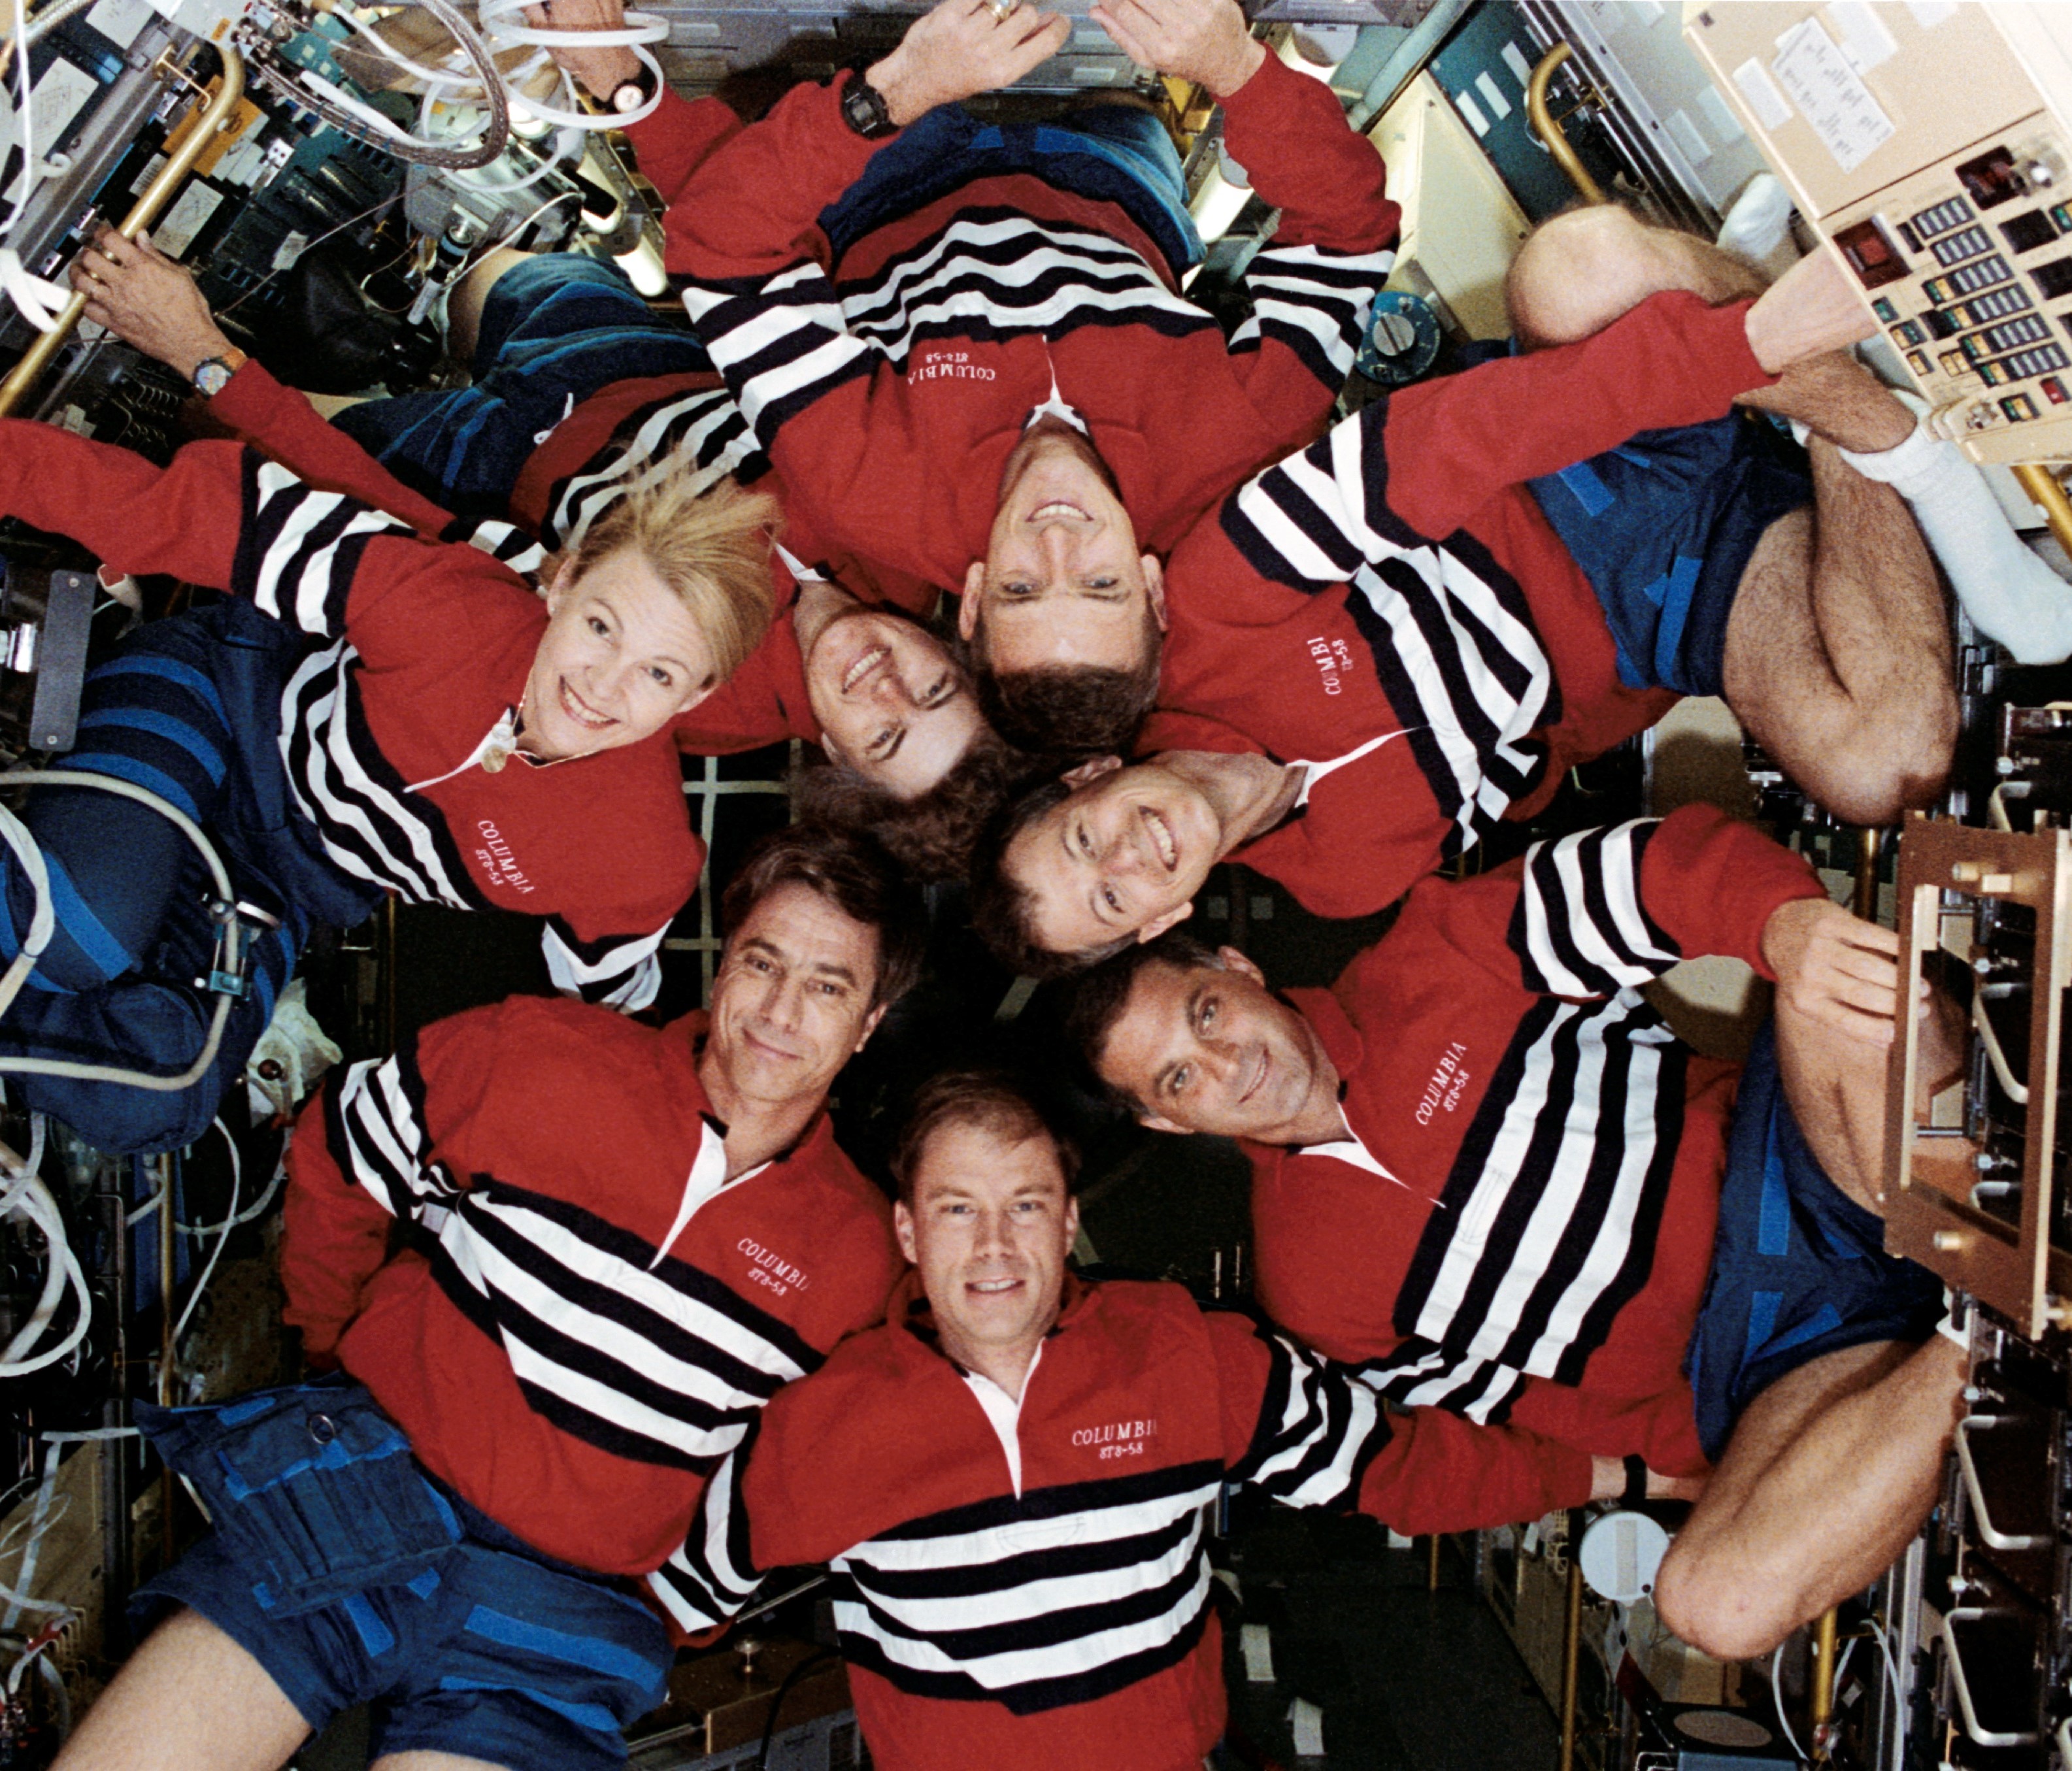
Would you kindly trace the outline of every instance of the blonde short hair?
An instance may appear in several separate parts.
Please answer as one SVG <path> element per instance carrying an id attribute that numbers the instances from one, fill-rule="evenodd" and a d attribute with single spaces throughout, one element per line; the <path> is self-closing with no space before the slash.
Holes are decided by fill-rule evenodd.
<path id="1" fill-rule="evenodd" d="M 576 580 L 610 554 L 628 549 L 645 560 L 696 622 L 711 650 L 722 681 L 738 669 L 767 634 L 775 614 L 770 557 L 783 517 L 776 499 L 767 493 L 749 491 L 730 477 L 699 491 L 690 475 L 670 475 L 635 485 L 593 524 L 564 557 Z"/>

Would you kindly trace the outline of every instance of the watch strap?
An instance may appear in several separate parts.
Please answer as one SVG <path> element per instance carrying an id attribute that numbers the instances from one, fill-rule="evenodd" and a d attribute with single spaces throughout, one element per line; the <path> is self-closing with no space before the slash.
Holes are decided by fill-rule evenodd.
<path id="1" fill-rule="evenodd" d="M 222 388 L 249 359 L 243 351 L 233 346 L 224 351 L 204 360 L 195 366 L 191 378 L 194 386 L 205 397 L 212 397 Z"/>
<path id="2" fill-rule="evenodd" d="M 612 90 L 606 102 L 608 110 L 622 114 L 638 109 L 655 98 L 660 88 L 655 72 L 644 60 L 639 64 L 634 74 L 618 84 Z"/>
<path id="3" fill-rule="evenodd" d="M 866 140 L 876 140 L 898 133 L 887 101 L 878 90 L 870 84 L 861 69 L 852 72 L 839 101 L 844 118 L 853 132 Z"/>
<path id="4" fill-rule="evenodd" d="M 1626 1508 L 1636 1508 L 1643 1505 L 1647 1498 L 1648 1467 L 1644 1455 L 1628 1453 L 1623 1459 L 1625 1484 L 1620 1502 Z"/>

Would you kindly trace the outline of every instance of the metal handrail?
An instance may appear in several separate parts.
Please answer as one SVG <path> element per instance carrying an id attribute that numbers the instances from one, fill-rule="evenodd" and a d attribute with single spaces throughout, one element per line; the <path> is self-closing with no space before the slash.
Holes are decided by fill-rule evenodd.
<path id="1" fill-rule="evenodd" d="M 1982 1621 L 2004 1613 L 1990 1607 L 1958 1607 L 1945 1614 L 1942 1637 L 1964 1731 L 1974 1744 L 1987 1748 L 2019 1746 L 2037 1743 L 2041 1737 L 2035 1731 L 2016 1732 L 1986 1730 L 1979 1723 L 1952 1626 L 1959 1622 Z"/>
<path id="2" fill-rule="evenodd" d="M 2042 512 L 2054 537 L 2068 556 L 2072 556 L 2072 500 L 2054 472 L 2046 465 L 2028 463 L 2014 465 L 2012 471 L 2025 493 Z"/>
<path id="3" fill-rule="evenodd" d="M 1990 1521 L 1981 1484 L 1969 1444 L 1970 1429 L 1988 1430 L 2001 1424 L 2005 1416 L 1966 1416 L 1957 1423 L 1953 1439 L 1962 1477 L 1980 1538 L 1989 1547 L 2008 1551 L 2023 1551 L 2045 1547 L 2050 1539 L 2042 1535 L 2006 1534 L 1996 1530 Z"/>
<path id="4" fill-rule="evenodd" d="M 116 231 L 125 240 L 132 240 L 161 213 L 224 121 L 234 114 L 245 90 L 245 61 L 236 49 L 227 43 L 217 46 L 223 65 L 220 88 L 203 111 L 197 125 L 140 195 Z M 88 302 L 87 294 L 76 292 L 60 312 L 51 331 L 39 334 L 0 384 L 0 417 L 13 412 L 75 329 Z"/>
<path id="5" fill-rule="evenodd" d="M 1586 167 L 1552 116 L 1546 96 L 1553 75 L 1572 54 L 1572 46 L 1563 41 L 1554 45 L 1535 66 L 1526 90 L 1527 113 L 1533 131 L 1586 203 L 1601 205 L 1610 199 Z"/>

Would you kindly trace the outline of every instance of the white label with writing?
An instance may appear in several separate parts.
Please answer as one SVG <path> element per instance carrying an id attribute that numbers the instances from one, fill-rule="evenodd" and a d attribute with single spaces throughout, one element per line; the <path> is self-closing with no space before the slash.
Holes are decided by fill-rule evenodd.
<path id="1" fill-rule="evenodd" d="M 1844 173 L 1852 171 L 1895 133 L 1895 125 L 1818 18 L 1807 18 L 1779 39 L 1779 51 L 1770 65 L 1778 81 Z"/>
<path id="2" fill-rule="evenodd" d="M 224 200 L 224 195 L 204 182 L 197 181 L 191 184 L 152 232 L 154 242 L 166 255 L 175 258 L 183 257 L 196 235 Z"/>
<path id="3" fill-rule="evenodd" d="M 83 70 L 61 56 L 55 59 L 33 88 L 31 103 L 31 119 L 35 150 L 39 158 L 46 157 L 88 98 L 98 89 L 99 83 Z"/>

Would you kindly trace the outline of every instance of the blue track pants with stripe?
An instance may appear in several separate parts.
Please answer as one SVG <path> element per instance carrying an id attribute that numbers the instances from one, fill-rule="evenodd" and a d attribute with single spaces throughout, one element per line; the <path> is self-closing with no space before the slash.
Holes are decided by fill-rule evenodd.
<path id="1" fill-rule="evenodd" d="M 245 1066 L 315 921 L 358 922 L 379 895 L 345 877 L 323 857 L 314 829 L 289 800 L 278 746 L 281 686 L 304 643 L 245 604 L 232 603 L 146 626 L 88 677 L 75 750 L 59 766 L 130 782 L 160 795 L 204 828 L 222 854 L 238 898 L 278 919 L 276 929 L 245 925 L 246 994 L 234 1003 L 210 1070 L 184 1091 L 158 1093 L 113 1083 L 2 1073 L 14 1098 L 62 1120 L 98 1148 L 122 1154 L 181 1147 L 199 1138 Z M 109 1064 L 165 1076 L 184 1071 L 200 1054 L 217 999 L 198 982 L 211 972 L 217 931 L 206 906 L 215 890 L 197 850 L 167 818 L 126 798 L 78 787 L 31 789 L 21 813 L 48 871 L 56 931 L 23 989 L 0 1022 L 0 1053 Z M 10 851 L 0 851 L 0 953 L 11 959 L 31 925 L 35 890 Z"/>

